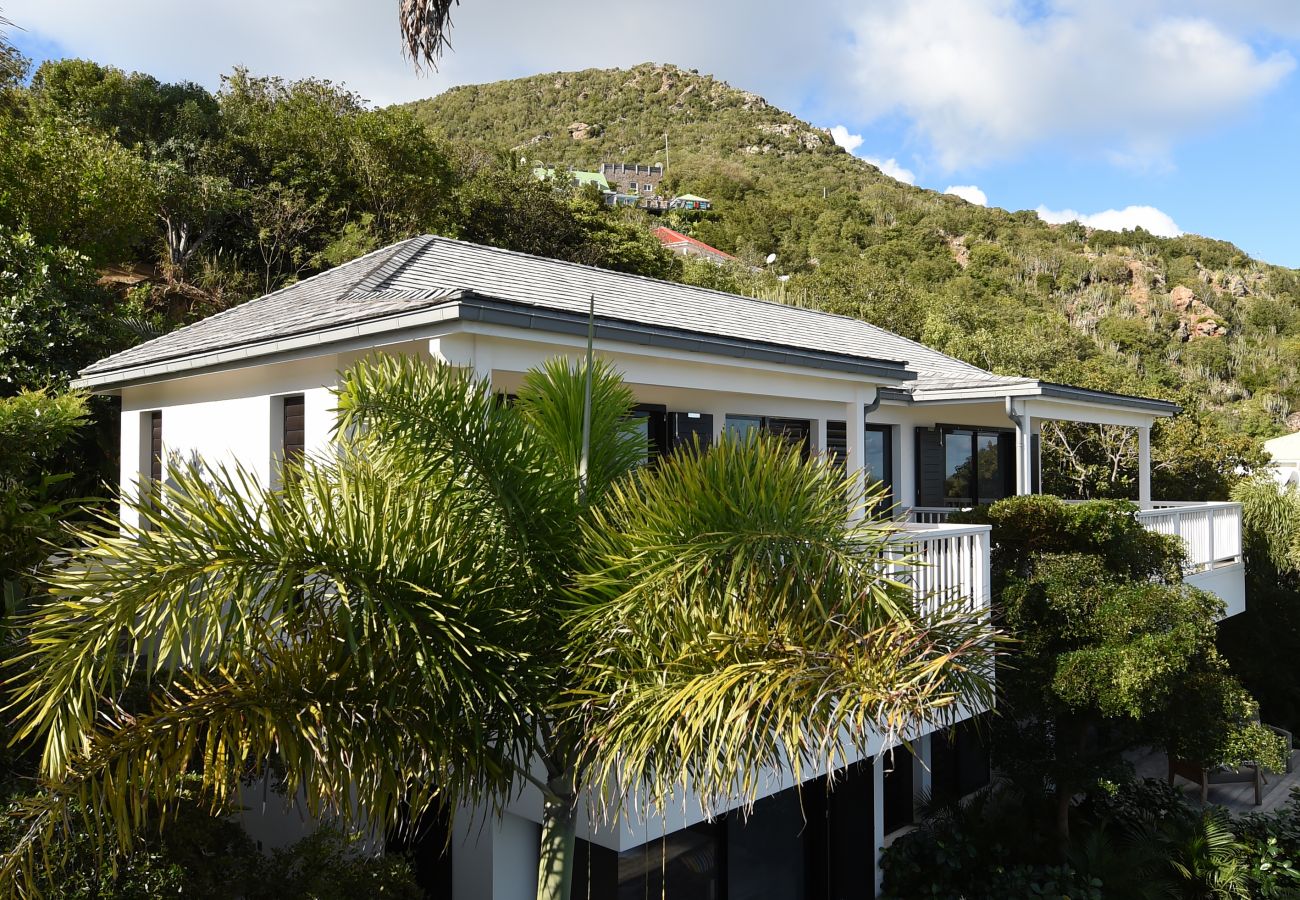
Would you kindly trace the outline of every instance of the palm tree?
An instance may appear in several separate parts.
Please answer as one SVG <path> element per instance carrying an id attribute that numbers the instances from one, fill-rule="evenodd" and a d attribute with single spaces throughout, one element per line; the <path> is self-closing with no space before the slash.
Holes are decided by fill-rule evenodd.
<path id="1" fill-rule="evenodd" d="M 762 766 L 793 765 L 797 774 L 866 750 L 873 730 L 893 732 L 944 713 L 958 697 L 987 691 L 987 628 L 963 616 L 920 619 L 907 589 L 887 577 L 891 525 L 869 521 L 845 528 L 845 503 L 870 504 L 835 467 L 763 441 L 677 454 L 647 468 L 629 417 L 633 396 L 610 368 L 556 361 L 528 374 L 513 404 L 460 370 L 386 356 L 356 365 L 342 379 L 334 452 L 286 468 L 282 488 L 268 492 L 242 471 L 180 466 L 161 503 L 131 502 L 145 528 L 110 517 L 79 533 L 69 564 L 49 578 L 51 601 L 31 615 L 12 677 L 18 737 L 41 742 L 45 792 L 28 807 L 28 837 L 2 861 L 0 875 L 26 887 L 44 849 L 71 827 L 70 808 L 102 843 L 127 851 L 146 821 L 167 822 L 181 796 L 199 797 L 218 813 L 236 804 L 243 776 L 273 768 L 314 814 L 369 828 L 393 826 L 439 804 L 497 810 L 526 782 L 546 798 L 538 897 L 568 900 L 579 798 L 594 784 L 627 786 L 604 800 L 611 815 L 634 790 L 660 800 L 677 784 L 690 784 L 708 806 L 754 800 Z"/>
<path id="2" fill-rule="evenodd" d="M 459 0 L 399 0 L 399 19 L 405 51 L 419 69 L 423 64 L 435 69 L 442 52 L 450 47 L 448 34 L 451 26 L 450 17 L 451 9 Z"/>

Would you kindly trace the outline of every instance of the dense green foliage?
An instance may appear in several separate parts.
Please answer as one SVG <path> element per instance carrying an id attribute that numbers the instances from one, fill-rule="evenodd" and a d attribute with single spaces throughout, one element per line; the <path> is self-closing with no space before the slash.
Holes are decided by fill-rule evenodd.
<path id="1" fill-rule="evenodd" d="M 1244 612 L 1223 622 L 1220 627 L 1220 646 L 1245 684 L 1260 703 L 1264 720 L 1300 734 L 1300 676 L 1295 662 L 1300 656 L 1300 494 L 1294 487 L 1280 490 L 1272 478 L 1263 477 L 1242 482 L 1235 491 L 1232 498 L 1242 503 L 1248 603 Z"/>
<path id="2" fill-rule="evenodd" d="M 1063 859 L 1060 850 L 1036 824 L 1036 799 L 1002 782 L 969 799 L 936 809 L 919 829 L 896 840 L 884 855 L 885 896 L 893 898 L 966 898 L 970 900 L 1027 900 L 1031 898 L 1133 900 L 1168 898 L 1240 900 L 1284 900 L 1300 895 L 1300 798 L 1271 814 L 1254 814 L 1230 821 L 1221 811 L 1193 809 L 1175 790 L 1160 782 L 1148 780 L 1097 786 L 1080 806 L 1078 826 Z"/>
<path id="3" fill-rule="evenodd" d="M 1049 495 L 1008 498 L 960 517 L 993 525 L 995 605 L 998 619 L 1012 640 L 1012 651 L 998 678 L 1000 716 L 995 720 L 992 751 L 998 768 L 1014 779 L 1026 794 L 1055 797 L 1054 822 L 1059 839 L 1068 839 L 1072 796 L 1122 772 L 1124 751 L 1153 745 L 1207 767 L 1258 760 L 1276 771 L 1283 766 L 1283 753 L 1272 734 L 1253 722 L 1258 710 L 1216 649 L 1216 619 L 1223 607 L 1216 597 L 1181 583 L 1182 549 L 1177 540 L 1148 531 L 1136 518 L 1134 505 L 1119 500 L 1068 504 Z"/>

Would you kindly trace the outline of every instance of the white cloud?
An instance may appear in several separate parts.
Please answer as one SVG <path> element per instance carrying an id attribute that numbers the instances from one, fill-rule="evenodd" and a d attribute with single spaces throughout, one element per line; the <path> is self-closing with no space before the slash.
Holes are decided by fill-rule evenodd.
<path id="1" fill-rule="evenodd" d="M 950 185 L 945 189 L 943 193 L 956 196 L 970 203 L 981 206 L 987 206 L 987 196 L 985 192 L 976 185 Z"/>
<path id="2" fill-rule="evenodd" d="M 903 166 L 894 158 L 883 159 L 869 156 L 862 156 L 863 160 L 877 167 L 886 175 L 899 181 L 910 185 L 916 183 L 916 177 L 913 171 Z"/>
<path id="3" fill-rule="evenodd" d="M 1007 157 L 1043 140 L 1064 139 L 1139 158 L 1159 158 L 1179 136 L 1220 122 L 1276 86 L 1295 66 L 1289 53 L 1259 53 L 1235 28 L 1227 2 L 1200 1 L 1201 16 L 1192 16 L 1170 0 L 1040 0 L 1033 8 L 1017 0 L 879 0 L 853 19 L 854 71 L 863 104 L 858 118 L 901 112 L 931 145 L 940 163 L 949 168 Z"/>
<path id="4" fill-rule="evenodd" d="M 837 125 L 829 129 L 835 142 L 851 154 L 860 147 L 864 140 L 863 136 L 859 134 L 850 134 L 846 126 L 841 125 Z"/>
<path id="5" fill-rule="evenodd" d="M 172 80 L 191 79 L 212 88 L 234 65 L 245 65 L 257 73 L 299 77 L 311 75 L 343 82 L 374 102 L 385 103 L 433 96 L 449 86 L 591 67 L 623 67 L 654 60 L 700 69 L 787 107 L 816 93 L 814 83 L 825 71 L 842 69 L 847 55 L 828 21 L 843 21 L 842 0 L 812 0 L 817 13 L 795 16 L 757 14 L 749 0 L 659 0 L 653 13 L 611 41 L 608 18 L 592 15 L 588 0 L 558 0 L 544 5 L 522 0 L 470 0 L 453 7 L 452 51 L 445 56 L 439 72 L 419 76 L 401 53 L 396 3 L 355 0 L 226 0 L 218 4 L 160 0 L 3 0 L 3 14 L 36 41 L 54 43 L 65 52 Z M 754 49 L 782 50 L 782 66 L 771 67 L 769 54 Z"/>
<path id="6" fill-rule="evenodd" d="M 1041 205 L 1035 210 L 1043 221 L 1054 224 L 1076 221 L 1088 227 L 1105 230 L 1118 231 L 1140 227 L 1157 236 L 1171 237 L 1183 234 L 1182 230 L 1167 213 L 1155 207 L 1143 205 L 1131 205 L 1121 209 L 1109 209 L 1088 215 L 1071 209 L 1051 210 Z"/>
<path id="7" fill-rule="evenodd" d="M 860 158 L 881 170 L 883 174 L 896 180 L 910 185 L 915 184 L 916 178 L 915 173 L 901 164 L 894 158 L 883 159 L 878 157 L 862 155 Z M 844 125 L 835 125 L 830 130 L 833 138 L 837 144 L 845 149 L 850 153 L 854 153 L 864 143 L 863 135 L 850 133 Z"/>

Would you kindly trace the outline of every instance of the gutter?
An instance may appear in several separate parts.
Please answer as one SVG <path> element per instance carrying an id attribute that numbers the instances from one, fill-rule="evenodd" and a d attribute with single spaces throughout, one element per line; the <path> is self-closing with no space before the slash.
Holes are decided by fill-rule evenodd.
<path id="1" fill-rule="evenodd" d="M 586 315 L 482 295 L 460 289 L 432 300 L 432 305 L 354 320 L 281 338 L 187 354 L 176 354 L 171 358 L 104 371 L 85 370 L 72 384 L 75 388 L 108 391 L 134 384 L 241 366 L 253 360 L 268 361 L 304 351 L 327 347 L 340 349 L 349 344 L 375 347 L 374 336 L 389 335 L 397 343 L 398 333 L 422 327 L 459 322 L 473 322 L 561 335 L 586 336 L 588 324 Z M 838 372 L 902 382 L 916 378 L 901 362 L 796 348 L 773 342 L 738 338 L 601 317 L 596 318 L 595 338 L 625 344 L 711 354 L 725 357 Z"/>

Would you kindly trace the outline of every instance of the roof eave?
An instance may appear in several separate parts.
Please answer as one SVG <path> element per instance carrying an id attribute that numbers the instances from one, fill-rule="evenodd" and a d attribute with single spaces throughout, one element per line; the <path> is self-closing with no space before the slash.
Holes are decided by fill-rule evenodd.
<path id="1" fill-rule="evenodd" d="M 1159 417 L 1171 417 L 1183 411 L 1178 404 L 1158 399 L 1108 392 L 1028 379 L 1022 383 L 992 384 L 961 388 L 946 388 L 926 390 L 922 384 L 911 390 L 894 390 L 883 392 L 884 399 L 918 404 L 997 400 L 1008 397 L 1034 397 L 1104 405 L 1138 411 Z"/>
<path id="2" fill-rule="evenodd" d="M 457 290 L 419 309 L 358 320 L 283 338 L 223 348 L 104 371 L 84 371 L 72 386 L 98 393 L 110 393 L 135 384 L 192 375 L 356 339 L 458 320 L 557 334 L 586 336 L 588 316 Z M 792 348 L 775 343 L 733 338 L 682 329 L 671 329 L 597 316 L 595 338 L 621 343 L 679 350 L 852 374 L 901 385 L 915 377 L 902 362 Z"/>

